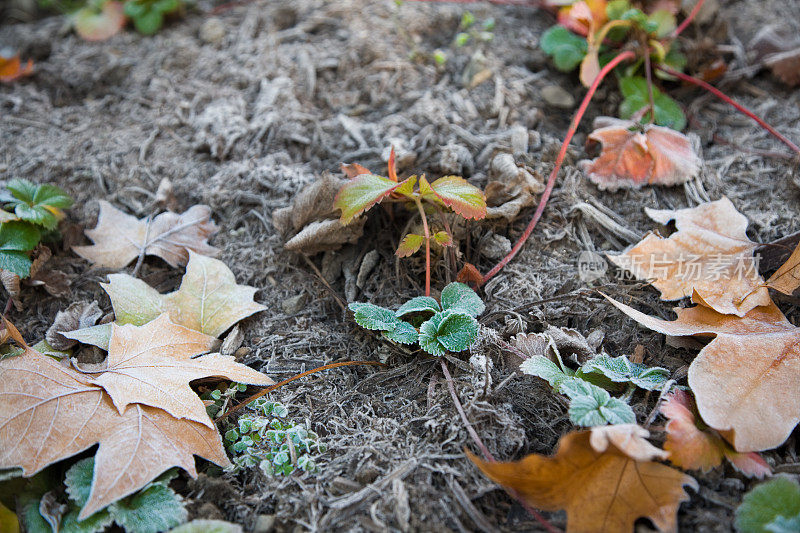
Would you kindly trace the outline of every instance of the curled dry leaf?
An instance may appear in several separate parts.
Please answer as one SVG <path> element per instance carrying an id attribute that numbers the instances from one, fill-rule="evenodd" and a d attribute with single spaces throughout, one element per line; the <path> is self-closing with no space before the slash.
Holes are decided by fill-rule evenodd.
<path id="1" fill-rule="evenodd" d="M 638 188 L 644 185 L 676 185 L 687 181 L 697 175 L 700 169 L 701 161 L 689 138 L 677 131 L 652 124 L 644 125 L 632 120 L 624 120 L 607 117 L 598 117 L 593 124 L 595 129 L 588 137 L 589 141 L 603 144 L 600 156 L 593 160 L 581 160 L 579 166 L 591 181 L 602 190 L 614 191 L 621 188 Z"/>
<path id="2" fill-rule="evenodd" d="M 786 26 L 782 28 L 774 25 L 762 28 L 751 42 L 748 48 L 755 51 L 755 59 L 769 68 L 776 77 L 789 86 L 795 86 L 800 85 L 800 39 L 795 31 Z"/>
<path id="3" fill-rule="evenodd" d="M 21 355 L 0 360 L 0 469 L 21 468 L 25 477 L 31 476 L 50 465 L 88 449 L 98 443 L 91 492 L 80 514 L 82 520 L 111 503 L 140 489 L 163 472 L 174 466 L 181 467 L 194 477 L 198 477 L 193 455 L 198 455 L 223 467 L 230 466 L 217 429 L 194 421 L 174 418 L 163 410 L 138 404 L 131 405 L 121 415 L 103 389 L 92 384 L 86 376 L 29 348 Z"/>
<path id="4" fill-rule="evenodd" d="M 664 447 L 670 454 L 669 460 L 678 467 L 688 470 L 698 470 L 707 471 L 720 465 L 724 457 L 728 459 L 732 465 L 746 475 L 760 478 L 771 474 L 771 469 L 759 454 L 753 452 L 747 453 L 736 452 L 717 432 L 703 424 L 697 413 L 694 401 L 688 392 L 679 389 L 666 396 L 660 407 L 661 413 L 669 420 L 666 426 L 667 435 Z"/>
<path id="5" fill-rule="evenodd" d="M 544 191 L 544 185 L 538 177 L 534 175 L 525 168 L 521 168 L 516 165 L 513 155 L 506 153 L 501 153 L 494 157 L 491 166 L 493 178 L 487 185 L 485 189 L 487 209 L 486 218 L 504 218 L 510 222 L 516 219 L 522 209 L 536 204 L 535 195 Z"/>
<path id="6" fill-rule="evenodd" d="M 675 210 L 660 210 L 646 209 L 647 214 L 658 223 L 665 224 L 674 219 L 677 231 L 667 238 L 654 234 L 647 235 L 642 241 L 618 255 L 609 255 L 609 259 L 618 266 L 630 272 L 638 279 L 650 281 L 661 293 L 661 299 L 670 301 L 689 296 L 696 302 L 712 308 L 721 313 L 742 316 L 755 307 L 770 304 L 769 294 L 759 273 L 753 253 L 756 246 L 746 235 L 747 220 L 726 197 L 718 201 L 706 203 L 694 208 Z"/>
<path id="7" fill-rule="evenodd" d="M 641 457 L 654 456 L 652 451 L 641 453 L 647 447 L 640 442 L 647 431 L 627 428 L 597 434 L 596 430 L 571 432 L 561 438 L 556 454 L 550 457 L 536 454 L 532 454 L 516 462 L 484 462 L 468 451 L 467 455 L 490 479 L 518 493 L 526 503 L 535 508 L 551 511 L 565 509 L 567 513 L 567 532 L 613 533 L 633 530 L 635 521 L 641 517 L 648 517 L 660 531 L 675 531 L 677 526 L 676 513 L 681 502 L 689 499 L 682 486 L 698 487 L 693 478 L 665 465 L 649 461 L 640 461 L 628 455 L 627 451 Z M 625 443 L 622 450 L 614 441 L 619 440 Z M 595 448 L 594 444 L 600 445 L 602 449 Z"/>
<path id="8" fill-rule="evenodd" d="M 265 375 L 235 361 L 233 357 L 215 353 L 198 356 L 209 351 L 215 338 L 172 323 L 165 314 L 143 326 L 112 324 L 112 331 L 106 363 L 106 370 L 91 382 L 104 388 L 121 414 L 132 404 L 139 403 L 162 409 L 174 417 L 192 420 L 213 428 L 213 423 L 207 414 L 203 403 L 190 387 L 189 382 L 199 378 L 216 376 L 247 384 L 269 385 L 274 382 Z"/>
<path id="9" fill-rule="evenodd" d="M 605 452 L 612 444 L 629 457 L 637 461 L 650 461 L 656 459 L 665 460 L 670 454 L 658 448 L 646 440 L 649 436 L 649 431 L 635 424 L 618 424 L 616 425 L 594 427 L 591 430 L 590 443 L 593 449 L 598 452 Z"/>
<path id="10" fill-rule="evenodd" d="M 84 302 L 79 302 L 71 304 L 65 311 L 60 311 L 57 313 L 53 323 L 47 331 L 45 337 L 48 344 L 53 348 L 57 350 L 67 350 L 73 347 L 78 342 L 64 337 L 60 332 L 65 331 L 67 332 L 89 327 L 94 326 L 103 314 L 97 302 L 94 301 L 90 303 Z"/>
<path id="11" fill-rule="evenodd" d="M 63 272 L 45 268 L 45 264 L 51 259 L 52 253 L 48 247 L 40 245 L 33 251 L 29 277 L 22 280 L 18 274 L 8 270 L 0 269 L 0 282 L 9 294 L 15 307 L 19 312 L 24 308 L 20 298 L 23 284 L 30 287 L 41 286 L 50 294 L 56 297 L 63 297 L 69 294 L 70 281 L 68 276 Z"/>
<path id="12" fill-rule="evenodd" d="M 272 223 L 286 241 L 285 247 L 290 250 L 312 255 L 323 251 L 340 249 L 344 244 L 357 242 L 363 233 L 365 219 L 356 220 L 346 226 L 339 222 L 337 212 L 333 205 L 338 192 L 347 181 L 336 178 L 326 172 L 315 182 L 305 188 L 297 194 L 291 206 L 278 209 L 273 212 Z M 364 168 L 354 164 L 347 167 L 357 167 L 353 172 L 361 174 Z M 343 168 L 346 174 L 349 171 Z"/>
<path id="13" fill-rule="evenodd" d="M 781 292 L 788 295 L 792 295 L 800 286 L 800 245 L 799 243 L 789 258 L 767 281 L 768 286 Z"/>
<path id="14" fill-rule="evenodd" d="M 800 376 L 800 328 L 793 326 L 773 303 L 753 309 L 743 317 L 721 314 L 708 307 L 676 308 L 677 320 L 667 321 L 647 315 L 607 297 L 618 308 L 645 327 L 670 336 L 715 336 L 714 340 L 702 349 L 689 367 L 688 378 L 689 385 L 694 392 L 699 414 L 708 425 L 718 431 L 740 452 L 759 451 L 778 447 L 786 440 L 800 419 L 800 389 L 796 386 Z"/>
<path id="15" fill-rule="evenodd" d="M 32 75 L 34 69 L 32 60 L 28 60 L 26 64 L 23 66 L 18 54 L 9 57 L 5 57 L 0 53 L 0 82 L 9 83 L 26 76 Z"/>
<path id="16" fill-rule="evenodd" d="M 208 244 L 207 240 L 218 231 L 218 227 L 211 221 L 211 209 L 204 205 L 195 205 L 180 215 L 170 212 L 162 213 L 151 220 L 147 218 L 140 220 L 119 210 L 107 202 L 101 200 L 97 227 L 84 233 L 95 243 L 89 246 L 73 246 L 75 253 L 100 267 L 121 268 L 127 265 L 141 254 L 158 256 L 163 259 L 172 267 L 187 264 L 190 251 L 209 256 L 215 256 L 220 250 Z"/>

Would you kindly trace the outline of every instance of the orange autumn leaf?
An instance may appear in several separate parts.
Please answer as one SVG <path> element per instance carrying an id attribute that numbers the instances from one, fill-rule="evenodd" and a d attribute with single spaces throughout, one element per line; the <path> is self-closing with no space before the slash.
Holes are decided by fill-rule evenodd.
<path id="1" fill-rule="evenodd" d="M 363 174 L 373 174 L 370 170 L 361 165 L 357 163 L 348 164 L 342 163 L 341 168 L 342 172 L 349 178 L 351 179 Z"/>
<path id="2" fill-rule="evenodd" d="M 558 17 L 558 23 L 575 33 L 585 36 L 596 31 L 608 20 L 606 12 L 607 0 L 585 0 L 576 2 L 571 5 L 563 7 L 559 10 Z"/>
<path id="3" fill-rule="evenodd" d="M 753 308 L 769 304 L 771 300 L 762 278 L 759 274 L 753 252 L 757 245 L 746 236 L 747 220 L 726 197 L 717 201 L 706 203 L 694 208 L 671 210 L 646 209 L 647 214 L 658 223 L 666 224 L 673 220 L 678 231 L 666 238 L 653 234 L 646 236 L 642 241 L 618 255 L 609 255 L 609 259 L 618 266 L 632 273 L 637 279 L 648 280 L 660 291 L 662 300 L 672 301 L 691 296 L 693 300 L 724 314 L 743 316 Z"/>
<path id="4" fill-rule="evenodd" d="M 602 144 L 602 150 L 600 156 L 593 160 L 581 160 L 579 166 L 591 181 L 602 190 L 614 191 L 621 188 L 638 188 L 644 185 L 676 185 L 689 180 L 698 174 L 701 162 L 689 139 L 678 131 L 652 124 L 642 125 L 636 121 L 616 119 L 608 117 L 598 117 L 594 123 L 595 130 L 590 134 L 588 140 Z"/>
<path id="5" fill-rule="evenodd" d="M 22 355 L 0 359 L 0 469 L 21 468 L 24 476 L 30 477 L 50 465 L 84 451 L 98 444 L 91 490 L 87 501 L 79 516 L 83 519 L 119 499 L 139 490 L 160 474 L 173 466 L 181 467 L 193 477 L 197 477 L 194 455 L 198 455 L 224 467 L 230 465 L 217 429 L 194 421 L 174 418 L 163 410 L 139 404 L 130 405 L 121 415 L 103 389 L 91 383 L 88 377 L 28 347 Z"/>
<path id="6" fill-rule="evenodd" d="M 677 390 L 667 396 L 660 406 L 661 413 L 669 420 L 665 427 L 667 435 L 664 447 L 670 454 L 670 461 L 678 467 L 689 470 L 701 470 L 705 472 L 720 465 L 724 457 L 730 461 L 732 465 L 746 475 L 761 478 L 772 473 L 771 469 L 759 454 L 753 452 L 745 453 L 737 452 L 712 429 L 705 426 L 696 413 L 696 406 L 690 394 L 682 390 Z"/>
<path id="7" fill-rule="evenodd" d="M 768 286 L 781 292 L 788 295 L 792 295 L 800 286 L 800 244 L 798 244 L 788 260 L 771 276 L 767 282 Z"/>
<path id="8" fill-rule="evenodd" d="M 789 322 L 774 303 L 752 309 L 743 317 L 721 314 L 705 306 L 674 309 L 678 319 L 669 321 L 647 315 L 617 301 L 607 297 L 620 310 L 649 329 L 671 336 L 685 336 L 714 337 L 712 341 L 701 350 L 689 367 L 688 383 L 694 393 L 698 411 L 704 422 L 717 431 L 739 452 L 761 451 L 778 447 L 786 440 L 800 420 L 800 389 L 796 386 L 800 378 L 800 329 Z"/>
<path id="9" fill-rule="evenodd" d="M 33 72 L 33 61 L 30 60 L 23 66 L 18 54 L 11 57 L 4 57 L 0 54 L 0 82 L 10 83 L 22 77 L 31 75 Z"/>
<path id="10" fill-rule="evenodd" d="M 676 514 L 680 503 L 689 499 L 682 486 L 698 487 L 695 480 L 686 474 L 651 460 L 665 455 L 643 439 L 649 432 L 635 425 L 624 425 L 572 432 L 562 437 L 555 456 L 532 454 L 516 462 L 485 462 L 468 451 L 467 456 L 491 479 L 508 489 L 516 491 L 525 502 L 536 508 L 551 511 L 565 509 L 567 513 L 567 533 L 610 533 L 633 531 L 634 523 L 639 517 L 648 517 L 660 531 L 675 531 L 677 527 Z"/>

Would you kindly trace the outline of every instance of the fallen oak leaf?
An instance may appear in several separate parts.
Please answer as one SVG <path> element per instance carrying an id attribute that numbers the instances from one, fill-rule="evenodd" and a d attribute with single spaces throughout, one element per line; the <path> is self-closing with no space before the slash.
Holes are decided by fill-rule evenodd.
<path id="1" fill-rule="evenodd" d="M 676 320 L 668 321 L 647 315 L 606 296 L 609 301 L 627 315 L 649 329 L 671 336 L 716 337 L 701 350 L 689 367 L 688 382 L 694 394 L 700 416 L 708 425 L 721 433 L 738 452 L 759 451 L 778 447 L 785 441 L 800 420 L 800 391 L 796 386 L 800 371 L 800 328 L 793 326 L 773 303 L 753 309 L 743 317 L 721 314 L 708 307 L 675 308 Z"/>
<path id="2" fill-rule="evenodd" d="M 20 58 L 18 54 L 8 57 L 6 57 L 0 54 L 0 82 L 9 83 L 26 76 L 32 75 L 34 68 L 33 61 L 29 59 L 23 68 Z"/>
<path id="3" fill-rule="evenodd" d="M 602 144 L 601 155 L 595 159 L 579 161 L 578 165 L 588 178 L 602 190 L 616 191 L 621 188 L 638 188 L 644 185 L 677 185 L 695 177 L 700 170 L 701 160 L 695 151 L 688 137 L 672 129 L 651 124 L 644 125 L 632 120 L 624 120 L 607 117 L 598 117 L 594 122 L 594 131 L 589 135 L 588 141 Z"/>
<path id="4" fill-rule="evenodd" d="M 699 418 L 694 401 L 688 392 L 678 389 L 667 395 L 660 405 L 660 411 L 668 420 L 665 428 L 667 435 L 663 448 L 670 453 L 669 459 L 674 465 L 687 470 L 701 470 L 705 472 L 720 465 L 724 457 L 736 468 L 747 476 L 761 478 L 771 474 L 771 469 L 759 454 L 753 452 L 745 453 L 738 453 L 712 429 L 707 427 Z"/>
<path id="5" fill-rule="evenodd" d="M 214 428 L 201 400 L 189 386 L 190 381 L 206 377 L 221 377 L 241 383 L 260 385 L 270 385 L 274 383 L 269 377 L 235 361 L 234 357 L 213 353 L 194 357 L 209 350 L 215 338 L 172 323 L 165 314 L 143 326 L 113 324 L 105 371 L 93 378 L 92 383 L 104 388 L 122 415 L 130 404 L 139 403 L 162 409 L 174 417 L 188 419 Z"/>
<path id="6" fill-rule="evenodd" d="M 140 220 L 119 210 L 106 201 L 101 200 L 97 225 L 94 229 L 84 232 L 95 244 L 88 246 L 72 246 L 75 253 L 100 267 L 115 268 L 122 268 L 141 255 L 155 255 L 163 259 L 172 267 L 187 264 L 190 250 L 203 255 L 214 256 L 220 251 L 207 243 L 207 239 L 217 232 L 218 228 L 210 219 L 211 209 L 204 205 L 195 205 L 180 215 L 170 212 L 165 212 L 150 220 L 146 218 Z"/>
<path id="7" fill-rule="evenodd" d="M 799 243 L 791 255 L 787 260 L 767 281 L 768 286 L 781 292 L 788 295 L 792 295 L 797 288 L 800 287 L 800 245 Z"/>
<path id="8" fill-rule="evenodd" d="M 22 355 L 0 360 L 0 469 L 21 468 L 24 476 L 30 477 L 51 464 L 72 456 L 98 444 L 91 493 L 80 514 L 81 520 L 119 499 L 137 491 L 166 470 L 174 466 L 181 467 L 193 477 L 198 477 L 193 455 L 198 455 L 223 467 L 230 465 L 217 430 L 193 421 L 175 418 L 162 410 L 137 404 L 130 406 L 123 414 L 119 413 L 103 389 L 92 384 L 87 377 L 31 349 L 27 349 Z"/>
<path id="9" fill-rule="evenodd" d="M 663 452 L 642 442 L 647 431 L 634 425 L 571 432 L 561 437 L 556 454 L 551 456 L 532 454 L 516 462 L 485 462 L 467 450 L 466 454 L 490 479 L 519 494 L 524 501 L 535 508 L 551 511 L 565 509 L 567 513 L 567 533 L 589 532 L 598 533 L 632 531 L 638 517 L 648 517 L 660 531 L 675 531 L 677 527 L 676 513 L 680 503 L 688 499 L 682 486 L 687 485 L 697 490 L 697 483 L 693 478 L 665 465 L 653 462 L 649 459 L 663 457 Z"/>
<path id="10" fill-rule="evenodd" d="M 237 284 L 234 275 L 228 267 L 220 260 L 190 252 L 190 258 L 180 287 L 176 291 L 163 295 L 143 281 L 127 274 L 112 274 L 108 276 L 110 282 L 100 285 L 109 295 L 115 315 L 115 322 L 119 325 L 132 324 L 141 327 L 166 312 L 173 323 L 217 338 L 239 321 L 267 308 L 253 300 L 256 288 Z M 105 324 L 69 331 L 60 331 L 66 338 L 97 346 L 108 351 L 111 325 Z"/>
<path id="11" fill-rule="evenodd" d="M 724 197 L 717 201 L 706 203 L 694 208 L 667 210 L 644 209 L 649 217 L 662 225 L 674 220 L 677 231 L 665 239 L 653 233 L 619 255 L 607 255 L 614 264 L 632 273 L 637 279 L 648 280 L 660 291 L 662 300 L 671 301 L 691 296 L 693 300 L 724 314 L 742 316 L 755 307 L 768 305 L 771 301 L 763 280 L 759 274 L 753 252 L 757 245 L 746 236 L 747 219 Z"/>

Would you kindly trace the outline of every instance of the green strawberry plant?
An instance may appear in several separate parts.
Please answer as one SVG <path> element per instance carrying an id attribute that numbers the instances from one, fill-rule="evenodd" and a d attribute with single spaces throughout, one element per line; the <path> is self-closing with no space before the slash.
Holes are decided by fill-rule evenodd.
<path id="1" fill-rule="evenodd" d="M 74 202 L 62 188 L 51 185 L 37 185 L 25 179 L 13 179 L 6 184 L 7 191 L 0 195 L 5 209 L 0 210 L 0 269 L 9 271 L 23 278 L 29 277 L 32 265 L 31 254 L 41 241 L 56 229 L 59 221 L 64 217 L 63 209 L 69 208 Z"/>
<path id="2" fill-rule="evenodd" d="M 434 213 L 442 214 L 446 210 L 451 210 L 465 219 L 483 219 L 486 214 L 486 205 L 485 196 L 481 190 L 459 176 L 444 176 L 430 183 L 425 176 L 413 175 L 400 182 L 397 178 L 394 149 L 392 148 L 388 166 L 388 177 L 383 177 L 372 173 L 367 169 L 359 165 L 343 165 L 343 169 L 351 178 L 339 191 L 334 200 L 334 208 L 341 210 L 340 222 L 344 225 L 348 224 L 357 216 L 379 203 L 388 202 L 400 202 L 419 212 L 423 226 L 423 235 L 409 233 L 403 237 L 396 251 L 398 257 L 406 257 L 415 254 L 425 244 L 425 296 L 430 296 L 430 245 L 431 239 L 443 246 L 452 246 L 453 238 L 445 218 L 441 217 L 444 226 L 444 230 L 431 233 L 427 215 Z"/>
<path id="3" fill-rule="evenodd" d="M 137 31 L 146 35 L 151 35 L 155 33 L 162 27 L 165 17 L 171 14 L 179 12 L 184 6 L 183 0 L 127 0 L 124 5 L 124 11 L 125 15 L 131 18 Z"/>
<path id="4" fill-rule="evenodd" d="M 757 486 L 746 494 L 740 506 L 736 509 L 734 525 L 737 531 L 741 533 L 787 533 L 800 531 L 800 485 L 795 481 L 787 477 L 779 476 Z"/>
<path id="5" fill-rule="evenodd" d="M 465 350 L 478 339 L 478 324 L 476 317 L 484 311 L 485 306 L 478 295 L 464 283 L 454 282 L 449 284 L 442 290 L 440 302 L 429 296 L 418 296 L 406 302 L 394 311 L 372 304 L 355 302 L 349 305 L 350 310 L 354 312 L 355 320 L 362 327 L 369 330 L 380 331 L 383 337 L 391 341 L 409 345 L 417 342 L 421 349 L 435 356 L 442 356 L 449 352 L 455 353 Z"/>

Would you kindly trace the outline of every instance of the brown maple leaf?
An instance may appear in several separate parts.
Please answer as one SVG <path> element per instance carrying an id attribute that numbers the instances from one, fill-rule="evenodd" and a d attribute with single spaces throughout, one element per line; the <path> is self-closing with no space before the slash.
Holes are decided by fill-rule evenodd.
<path id="1" fill-rule="evenodd" d="M 138 404 L 131 405 L 121 415 L 103 389 L 92 384 L 88 377 L 29 348 L 21 355 L 0 360 L 0 469 L 21 468 L 24 476 L 32 476 L 49 465 L 79 453 L 99 443 L 95 459 L 95 469 L 89 498 L 80 515 L 82 520 L 111 503 L 140 489 L 167 469 L 177 465 L 197 478 L 194 455 L 198 455 L 223 467 L 230 465 L 216 429 L 194 421 L 174 418 L 163 410 Z"/>
<path id="2" fill-rule="evenodd" d="M 757 245 L 746 236 L 747 220 L 726 197 L 717 201 L 706 203 L 694 208 L 675 210 L 660 210 L 646 209 L 647 215 L 660 224 L 666 224 L 674 219 L 677 231 L 667 238 L 651 233 L 637 244 L 618 255 L 609 255 L 609 259 L 618 266 L 632 273 L 637 279 L 648 280 L 661 292 L 661 299 L 669 301 L 691 296 L 694 301 L 712 308 L 721 313 L 742 316 L 755 307 L 769 304 L 771 300 L 752 253 Z"/>
<path id="3" fill-rule="evenodd" d="M 689 393 L 679 389 L 666 396 L 660 407 L 660 411 L 669 420 L 665 428 L 667 435 L 663 448 L 670 453 L 669 460 L 682 469 L 707 471 L 720 465 L 724 457 L 736 468 L 746 475 L 761 478 L 772 473 L 771 469 L 759 454 L 753 452 L 745 453 L 738 453 L 712 429 L 707 427 L 699 418 L 694 401 Z"/>
<path id="4" fill-rule="evenodd" d="M 95 243 L 89 246 L 72 246 L 75 253 L 100 267 L 115 268 L 122 268 L 141 255 L 156 255 L 174 267 L 187 264 L 190 250 L 204 255 L 215 256 L 220 250 L 208 244 L 207 239 L 217 232 L 218 228 L 210 219 L 211 209 L 204 205 L 195 205 L 180 215 L 170 212 L 162 213 L 151 220 L 147 218 L 139 220 L 117 209 L 109 203 L 101 200 L 97 227 L 84 233 Z"/>
<path id="5" fill-rule="evenodd" d="M 645 327 L 669 336 L 715 336 L 713 340 L 701 350 L 689 367 L 688 383 L 694 393 L 699 414 L 708 425 L 718 431 L 740 452 L 760 451 L 780 446 L 788 437 L 800 420 L 800 389 L 796 386 L 800 377 L 800 329 L 789 322 L 774 303 L 753 309 L 743 317 L 721 314 L 708 307 L 676 308 L 677 320 L 668 321 L 647 315 L 617 301 L 607 297 L 618 308 Z"/>
<path id="6" fill-rule="evenodd" d="M 800 245 L 799 243 L 789 258 L 767 281 L 768 286 L 781 292 L 788 295 L 792 295 L 800 286 Z"/>
<path id="7" fill-rule="evenodd" d="M 600 156 L 592 161 L 584 160 L 579 162 L 579 166 L 589 178 L 594 183 L 602 190 L 614 191 L 620 188 L 638 188 L 644 185 L 674 185 L 682 183 L 696 176 L 700 169 L 701 161 L 688 138 L 675 130 L 651 124 L 643 125 L 635 121 L 616 119 L 608 117 L 598 117 L 594 123 L 595 130 L 589 135 L 588 140 L 603 144 Z"/>
<path id="8" fill-rule="evenodd" d="M 209 351 L 215 338 L 172 323 L 168 315 L 164 314 L 143 326 L 113 324 L 105 370 L 91 382 L 104 388 L 122 415 L 130 404 L 139 403 L 162 409 L 177 418 L 184 418 L 214 427 L 201 400 L 189 386 L 189 381 L 210 376 L 222 377 L 238 382 L 259 385 L 270 385 L 274 382 L 265 375 L 235 361 L 234 357 L 215 353 L 193 357 Z"/>
<path id="9" fill-rule="evenodd" d="M 648 431 L 633 425 L 571 432 L 561 438 L 556 454 L 549 457 L 533 453 L 516 462 L 484 462 L 468 451 L 467 455 L 489 478 L 520 495 L 525 502 L 536 508 L 552 511 L 565 509 L 567 513 L 567 532 L 606 533 L 632 531 L 636 520 L 641 517 L 649 517 L 660 531 L 676 531 L 676 512 L 681 502 L 689 499 L 682 486 L 688 485 L 696 489 L 697 485 L 693 478 L 665 465 L 650 461 L 663 456 L 663 452 L 643 440 Z"/>

